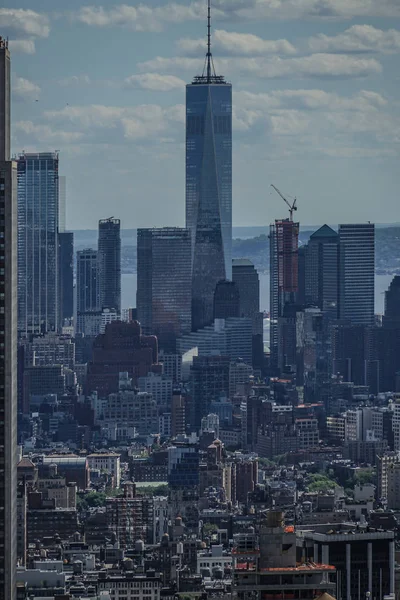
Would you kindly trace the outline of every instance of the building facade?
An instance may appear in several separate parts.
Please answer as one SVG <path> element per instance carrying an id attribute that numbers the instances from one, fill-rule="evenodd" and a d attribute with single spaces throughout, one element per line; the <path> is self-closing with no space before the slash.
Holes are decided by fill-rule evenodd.
<path id="1" fill-rule="evenodd" d="M 326 314 L 334 319 L 338 318 L 338 261 L 339 239 L 338 234 L 328 226 L 326 224 L 311 235 L 305 251 L 305 300 L 307 304 L 320 308 Z"/>
<path id="2" fill-rule="evenodd" d="M 120 225 L 120 220 L 113 217 L 99 221 L 98 250 L 98 263 L 99 309 L 114 309 L 119 315 L 121 312 L 121 248 Z"/>
<path id="3" fill-rule="evenodd" d="M 339 225 L 339 315 L 340 319 L 347 320 L 354 325 L 363 325 L 370 326 L 374 325 L 374 302 L 375 280 L 375 225 L 370 223 L 363 224 L 349 224 Z"/>
<path id="4" fill-rule="evenodd" d="M 92 330 L 91 323 L 97 315 L 96 323 L 99 323 L 100 319 L 98 288 L 98 260 L 97 251 L 92 249 L 86 249 L 77 252 L 76 278 L 77 310 L 77 319 L 76 332 L 90 335 Z M 99 325 L 97 333 L 101 330 Z"/>
<path id="5" fill-rule="evenodd" d="M 16 596 L 15 587 L 15 574 L 17 554 L 17 418 L 16 412 L 17 398 L 17 200 L 16 196 L 17 176 L 17 166 L 10 158 L 10 55 L 7 42 L 0 38 L 0 211 L 2 216 L 0 223 L 0 349 L 0 524 L 0 600 L 14 600 Z"/>
<path id="6" fill-rule="evenodd" d="M 189 229 L 177 228 L 161 228 L 157 229 L 138 229 L 137 238 L 137 316 L 145 334 L 157 335 L 160 348 L 168 352 L 175 352 L 176 337 L 191 331 L 191 235 Z"/>
<path id="7" fill-rule="evenodd" d="M 288 219 L 274 221 L 276 222 L 270 226 L 270 336 L 271 368 L 277 369 L 285 354 L 285 341 L 284 327 L 279 335 L 279 319 L 284 317 L 286 305 L 294 305 L 297 299 L 298 285 L 298 246 L 299 224 L 293 222 Z"/>
<path id="8" fill-rule="evenodd" d="M 231 253 L 232 243 L 232 87 L 222 76 L 218 76 L 213 72 L 210 48 L 207 55 L 207 73 L 196 77 L 186 88 L 186 227 L 191 230 L 192 244 L 192 325 L 194 331 L 211 323 L 213 316 L 213 298 L 216 284 L 222 279 L 231 279 L 232 273 Z"/>
<path id="9" fill-rule="evenodd" d="M 44 333 L 57 330 L 59 325 L 59 241 L 58 237 L 59 193 L 58 171 L 59 159 L 57 153 L 20 154 L 17 165 L 18 173 L 18 329 L 21 336 Z"/>
<path id="10" fill-rule="evenodd" d="M 59 292 L 59 311 L 60 327 L 62 327 L 65 321 L 70 321 L 73 316 L 74 305 L 73 296 L 73 270 L 74 266 L 73 261 L 73 253 L 74 247 L 73 232 L 64 232 L 59 233 L 58 239 L 59 241 Z"/>

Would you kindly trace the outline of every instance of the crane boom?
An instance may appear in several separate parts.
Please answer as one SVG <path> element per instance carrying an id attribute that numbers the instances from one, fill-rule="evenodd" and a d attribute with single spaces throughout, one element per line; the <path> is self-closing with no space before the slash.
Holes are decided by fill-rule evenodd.
<path id="1" fill-rule="evenodd" d="M 284 201 L 287 205 L 289 207 L 290 221 L 293 221 L 293 212 L 298 210 L 297 209 L 297 205 L 296 207 L 297 199 L 295 198 L 292 204 L 288 201 L 277 187 L 273 184 L 271 184 L 271 186 L 278 194 Z"/>

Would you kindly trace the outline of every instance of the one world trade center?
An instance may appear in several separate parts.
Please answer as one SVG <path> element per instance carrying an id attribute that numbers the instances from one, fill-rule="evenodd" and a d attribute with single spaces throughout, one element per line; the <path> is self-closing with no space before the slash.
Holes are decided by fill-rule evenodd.
<path id="1" fill-rule="evenodd" d="M 232 274 L 232 86 L 221 76 L 216 75 L 211 52 L 210 0 L 208 4 L 208 45 L 205 65 L 202 75 L 196 76 L 186 88 L 186 227 L 191 230 L 192 242 L 192 329 L 197 330 L 211 323 L 213 319 L 213 301 L 216 284 L 221 280 L 231 279 Z"/>

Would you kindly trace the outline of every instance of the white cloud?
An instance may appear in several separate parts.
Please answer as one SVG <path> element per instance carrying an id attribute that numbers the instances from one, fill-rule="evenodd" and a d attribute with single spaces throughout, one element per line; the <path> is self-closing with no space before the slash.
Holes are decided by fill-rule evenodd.
<path id="1" fill-rule="evenodd" d="M 87 75 L 74 75 L 61 79 L 58 81 L 59 85 L 66 87 L 70 86 L 79 85 L 88 85 L 92 82 L 91 81 L 90 77 Z"/>
<path id="2" fill-rule="evenodd" d="M 170 91 L 176 89 L 182 89 L 185 85 L 184 81 L 172 75 L 164 75 L 156 73 L 144 73 L 140 75 L 133 75 L 124 79 L 124 87 L 128 89 L 143 89 L 162 92 L 163 91 Z"/>
<path id="3" fill-rule="evenodd" d="M 205 15 L 205 5 L 200 1 L 190 3 L 186 5 L 174 3 L 169 3 L 163 6 L 152 7 L 141 4 L 134 6 L 123 4 L 115 5 L 111 8 L 98 7 L 92 6 L 83 6 L 75 15 L 76 19 L 90 26 L 105 27 L 116 26 L 120 26 L 132 29 L 136 31 L 160 31 L 166 23 L 180 23 L 189 20 L 201 19 Z"/>
<path id="4" fill-rule="evenodd" d="M 213 0 L 213 19 L 218 20 L 247 20 L 280 19 L 292 20 L 299 19 L 347 19 L 355 17 L 400 17 L 400 3 L 396 0 Z M 193 20 L 204 19 L 206 10 L 206 4 L 204 0 L 194 0 L 187 3 L 169 2 L 162 6 L 147 6 L 144 2 L 134 5 L 116 4 L 110 8 L 102 6 L 84 6 L 74 14 L 76 19 L 91 26 L 104 27 L 118 26 L 130 28 L 136 31 L 159 31 L 168 23 L 179 23 Z"/>
<path id="5" fill-rule="evenodd" d="M 120 141 L 122 137 L 128 139 L 140 139 L 145 141 L 151 138 L 174 132 L 178 124 L 184 125 L 185 109 L 183 105 L 177 105 L 166 108 L 156 105 L 143 105 L 132 107 L 118 107 L 99 105 L 91 105 L 89 106 L 69 106 L 57 111 L 45 111 L 45 117 L 50 120 L 70 124 L 89 131 L 94 135 L 101 130 L 106 130 L 109 138 L 112 130 Z"/>
<path id="6" fill-rule="evenodd" d="M 359 17 L 367 16 L 374 17 L 400 17 L 400 5 L 398 0 L 282 0 L 214 0 L 215 7 L 223 13 L 225 17 L 254 20 L 263 19 L 331 19 Z"/>
<path id="7" fill-rule="evenodd" d="M 21 100 L 30 100 L 37 99 L 39 96 L 41 91 L 40 87 L 36 84 L 26 79 L 21 77 L 17 77 L 12 87 L 12 92 L 14 97 Z"/>
<path id="8" fill-rule="evenodd" d="M 358 148 L 361 142 L 365 147 L 365 153 L 354 152 L 354 157 L 360 157 L 392 155 L 399 152 L 398 145 L 400 138 L 400 119 L 384 97 L 375 92 L 363 90 L 350 96 L 341 96 L 333 92 L 329 93 L 319 89 L 307 90 L 275 90 L 268 93 L 254 93 L 246 91 L 234 92 L 234 126 L 241 136 L 249 134 L 254 144 L 254 132 L 265 129 L 266 122 L 270 123 L 270 135 L 271 143 L 284 143 L 284 138 L 292 135 L 293 143 L 291 150 L 292 155 L 302 155 L 305 151 L 315 153 L 321 152 L 333 156 L 340 155 L 339 148 Z M 345 155 L 351 157 L 351 151 L 346 151 Z"/>
<path id="9" fill-rule="evenodd" d="M 387 100 L 379 94 L 371 91 L 363 90 L 350 97 L 341 96 L 335 93 L 331 93 L 318 89 L 304 90 L 306 89 L 299 89 L 297 90 L 276 90 L 269 93 L 253 93 L 246 91 L 239 91 L 234 93 L 234 105 L 250 111 L 258 110 L 265 111 L 272 111 L 275 109 L 281 109 L 311 111 L 341 111 L 345 110 L 352 111 L 377 111 L 387 105 Z"/>
<path id="10" fill-rule="evenodd" d="M 275 54 L 291 55 L 296 54 L 296 48 L 289 42 L 285 39 L 271 40 L 266 40 L 252 34 L 245 34 L 217 29 L 213 32 L 212 45 L 219 55 L 237 56 Z M 178 46 L 182 52 L 188 55 L 195 56 L 203 55 L 206 51 L 206 42 L 205 38 L 195 39 L 186 39 L 178 40 Z"/>
<path id="11" fill-rule="evenodd" d="M 247 58 L 222 58 L 215 61 L 216 71 L 225 74 L 239 73 L 246 75 L 263 79 L 278 78 L 344 78 L 363 77 L 382 72 L 382 67 L 376 59 L 353 56 L 320 53 L 304 57 L 294 58 L 283 58 L 276 56 L 268 58 L 257 57 Z M 184 69 L 195 73 L 201 70 L 202 61 L 184 57 L 177 57 L 169 58 L 157 57 L 139 64 L 140 69 L 146 71 L 173 71 L 179 69 Z"/>
<path id="12" fill-rule="evenodd" d="M 400 52 L 400 31 L 393 29 L 385 31 L 381 30 L 370 25 L 354 25 L 341 34 L 334 36 L 328 36 L 323 33 L 309 39 L 309 48 L 315 52 L 344 52 L 348 53 L 377 52 L 388 54 Z"/>
<path id="13" fill-rule="evenodd" d="M 21 53 L 30 54 L 30 55 L 34 54 L 36 50 L 35 45 L 35 41 L 32 39 L 15 39 L 9 41 L 9 47 L 12 53 Z"/>
<path id="14" fill-rule="evenodd" d="M 47 16 L 28 9 L 18 9 L 0 8 L 0 27 L 3 31 L 24 34 L 28 36 L 43 37 L 48 37 L 50 29 Z"/>
<path id="15" fill-rule="evenodd" d="M 78 142 L 83 136 L 83 134 L 79 132 L 72 132 L 60 130 L 56 130 L 46 125 L 39 125 L 35 124 L 31 121 L 18 121 L 15 125 L 15 130 L 27 136 L 30 136 L 39 142 L 46 143 L 68 144 Z"/>

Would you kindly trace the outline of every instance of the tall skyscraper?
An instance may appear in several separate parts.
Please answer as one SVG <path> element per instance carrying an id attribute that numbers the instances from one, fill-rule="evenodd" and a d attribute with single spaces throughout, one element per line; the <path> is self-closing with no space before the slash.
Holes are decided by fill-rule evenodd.
<path id="1" fill-rule="evenodd" d="M 253 263 L 248 259 L 234 259 L 232 262 L 232 279 L 238 287 L 240 299 L 240 316 L 254 319 L 260 310 L 260 286 L 258 273 Z"/>
<path id="2" fill-rule="evenodd" d="M 99 294 L 99 306 L 101 310 L 106 309 L 115 309 L 119 315 L 121 312 L 121 248 L 120 225 L 120 220 L 112 218 L 99 221 L 98 254 L 98 272 Z"/>
<path id="3" fill-rule="evenodd" d="M 86 249 L 77 252 L 77 269 L 76 273 L 77 277 L 76 281 L 77 301 L 77 317 L 76 332 L 89 335 L 92 330 L 90 323 L 97 317 L 97 322 L 100 323 L 100 318 L 98 292 L 98 266 L 97 251 L 92 249 Z"/>
<path id="4" fill-rule="evenodd" d="M 59 175 L 59 232 L 61 233 L 66 231 L 66 176 Z"/>
<path id="5" fill-rule="evenodd" d="M 388 289 L 385 293 L 385 311 L 383 319 L 383 326 L 387 328 L 391 327 L 400 328 L 400 275 L 396 275 L 391 282 Z"/>
<path id="6" fill-rule="evenodd" d="M 229 391 L 229 380 L 230 358 L 222 356 L 202 356 L 194 357 L 191 369 L 191 392 L 192 400 L 191 421 L 190 425 L 198 430 L 201 424 L 201 419 L 208 414 L 211 402 L 219 399 L 222 394 L 228 395 Z"/>
<path id="7" fill-rule="evenodd" d="M 340 300 L 339 313 L 340 319 L 347 320 L 354 325 L 374 325 L 375 258 L 375 229 L 374 224 L 367 223 L 363 224 L 351 224 L 339 225 L 339 296 Z"/>
<path id="8" fill-rule="evenodd" d="M 16 197 L 17 183 L 17 164 L 10 160 L 10 57 L 7 42 L 0 38 L 0 212 L 2 216 L 0 223 L 0 348 L 0 600 L 15 600 L 16 596 L 15 582 L 17 537 L 16 533 L 17 483 L 16 475 L 17 453 L 17 340 L 17 201 Z"/>
<path id="9" fill-rule="evenodd" d="M 271 367 L 277 369 L 279 362 L 279 345 L 284 346 L 283 341 L 284 331 L 280 336 L 278 329 L 279 319 L 284 317 L 286 305 L 293 305 L 297 302 L 298 282 L 298 246 L 299 224 L 287 219 L 275 221 L 270 227 L 270 337 Z M 288 311 L 292 314 L 286 318 L 293 319 L 292 311 Z M 278 338 L 281 338 L 281 345 Z"/>
<path id="10" fill-rule="evenodd" d="M 72 319 L 73 315 L 73 253 L 74 247 L 73 236 L 73 232 L 68 232 L 64 231 L 59 233 L 58 240 L 59 238 L 59 288 L 59 313 L 60 325 L 62 326 L 66 320 Z"/>
<path id="11" fill-rule="evenodd" d="M 59 161 L 57 153 L 20 154 L 17 165 L 18 173 L 18 328 L 20 335 L 39 334 L 57 330 L 59 323 L 59 265 L 58 258 L 59 250 L 58 243 L 59 193 L 58 171 Z"/>
<path id="12" fill-rule="evenodd" d="M 226 280 L 217 283 L 214 295 L 214 319 L 226 319 L 231 317 L 240 318 L 240 296 L 238 288 L 235 282 Z"/>
<path id="13" fill-rule="evenodd" d="M 305 299 L 306 303 L 319 308 L 333 319 L 338 319 L 338 267 L 339 237 L 337 233 L 326 224 L 311 235 L 305 251 Z"/>
<path id="14" fill-rule="evenodd" d="M 137 316 L 145 334 L 155 334 L 158 338 L 160 348 L 168 352 L 174 352 L 177 337 L 191 330 L 191 239 L 189 230 L 181 228 L 161 228 L 157 229 L 138 229 L 137 238 Z"/>
<path id="15" fill-rule="evenodd" d="M 211 51 L 210 4 L 208 14 L 208 48 L 204 70 L 202 76 L 196 76 L 186 88 L 186 227 L 191 230 L 192 244 L 192 328 L 196 330 L 210 324 L 213 318 L 213 298 L 216 284 L 222 279 L 231 279 L 232 275 L 231 251 L 232 243 L 232 86 L 221 76 L 216 76 Z"/>

